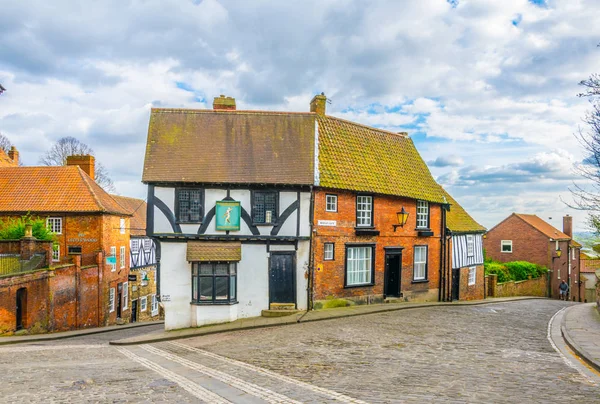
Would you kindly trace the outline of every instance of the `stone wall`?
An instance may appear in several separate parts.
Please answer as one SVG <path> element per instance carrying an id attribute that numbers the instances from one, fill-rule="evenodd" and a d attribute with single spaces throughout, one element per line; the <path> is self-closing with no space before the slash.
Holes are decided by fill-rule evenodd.
<path id="1" fill-rule="evenodd" d="M 547 297 L 547 276 L 543 276 L 539 278 L 521 281 L 512 281 L 496 284 L 495 293 L 495 297 L 527 296 L 534 296 Z"/>

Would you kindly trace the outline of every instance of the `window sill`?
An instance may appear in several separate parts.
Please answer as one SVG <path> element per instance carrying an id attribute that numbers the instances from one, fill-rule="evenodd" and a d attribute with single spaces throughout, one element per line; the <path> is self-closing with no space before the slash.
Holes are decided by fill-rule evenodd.
<path id="1" fill-rule="evenodd" d="M 429 237 L 434 235 L 434 232 L 430 229 L 416 229 L 418 236 L 423 237 Z"/>
<path id="2" fill-rule="evenodd" d="M 501 251 L 501 253 L 512 253 L 512 251 Z"/>
<path id="3" fill-rule="evenodd" d="M 195 224 L 202 225 L 202 222 L 200 221 L 176 221 L 176 224 Z"/>
<path id="4" fill-rule="evenodd" d="M 230 305 L 234 305 L 240 303 L 236 300 L 234 301 L 216 301 L 196 302 L 190 302 L 190 305 L 203 306 L 219 306 Z"/>
<path id="5" fill-rule="evenodd" d="M 153 316 L 157 316 L 159 313 L 157 309 L 156 311 L 152 311 L 151 314 Z"/>
<path id="6" fill-rule="evenodd" d="M 374 236 L 378 236 L 380 233 L 380 231 L 375 229 L 374 227 L 355 227 L 355 234 L 358 235 Z"/>
<path id="7" fill-rule="evenodd" d="M 424 279 L 422 280 L 412 280 L 412 284 L 424 283 L 428 283 L 429 281 L 428 279 Z"/>
<path id="8" fill-rule="evenodd" d="M 278 224 L 276 223 L 252 223 L 253 226 L 275 226 Z"/>
<path id="9" fill-rule="evenodd" d="M 366 283 L 368 284 L 352 285 L 345 285 L 344 288 L 346 289 L 353 288 L 366 287 L 370 287 L 374 286 L 374 283 Z"/>

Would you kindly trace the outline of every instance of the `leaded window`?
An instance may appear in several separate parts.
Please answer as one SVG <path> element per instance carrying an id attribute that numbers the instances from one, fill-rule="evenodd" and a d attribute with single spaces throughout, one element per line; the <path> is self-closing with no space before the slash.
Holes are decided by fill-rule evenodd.
<path id="1" fill-rule="evenodd" d="M 202 204 L 203 200 L 203 193 L 201 189 L 193 189 L 183 188 L 177 190 L 177 218 L 178 222 L 187 223 L 196 223 L 201 222 L 203 215 L 203 208 Z"/>
<path id="2" fill-rule="evenodd" d="M 276 223 L 278 216 L 277 206 L 278 202 L 278 195 L 276 191 L 253 191 L 252 214 L 253 223 L 258 224 L 269 224 Z"/>
<path id="3" fill-rule="evenodd" d="M 429 226 L 429 206 L 427 201 L 419 201 L 421 200 L 417 201 L 417 228 L 428 228 Z"/>
<path id="4" fill-rule="evenodd" d="M 346 286 L 367 285 L 372 284 L 373 274 L 373 246 L 348 246 L 346 252 Z"/>
<path id="5" fill-rule="evenodd" d="M 222 303 L 232 303 L 237 301 L 237 263 L 233 262 L 192 262 L 192 303 L 211 303 L 215 304 Z"/>
<path id="6" fill-rule="evenodd" d="M 357 196 L 356 211 L 356 223 L 357 227 L 371 227 L 373 224 L 372 218 L 373 216 L 373 201 L 372 196 L 360 195 Z"/>

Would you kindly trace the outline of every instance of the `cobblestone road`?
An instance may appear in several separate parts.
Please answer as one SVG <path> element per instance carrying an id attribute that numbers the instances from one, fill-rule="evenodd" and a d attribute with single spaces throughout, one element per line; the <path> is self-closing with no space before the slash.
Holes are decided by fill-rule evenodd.
<path id="1" fill-rule="evenodd" d="M 0 347 L 0 370 L 3 376 L 0 386 L 0 402 L 232 402 L 236 403 L 361 402 L 600 402 L 600 387 L 567 365 L 552 347 L 547 338 L 548 321 L 556 312 L 570 303 L 545 300 L 529 300 L 483 306 L 443 307 L 410 310 L 193 338 L 185 340 L 129 347 L 112 347 L 105 344 L 107 334 L 41 344 Z"/>

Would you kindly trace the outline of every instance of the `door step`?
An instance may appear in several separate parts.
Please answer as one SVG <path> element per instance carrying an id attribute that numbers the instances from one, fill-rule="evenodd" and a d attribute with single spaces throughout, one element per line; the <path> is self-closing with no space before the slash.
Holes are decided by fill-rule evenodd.
<path id="1" fill-rule="evenodd" d="M 279 317 L 288 316 L 299 313 L 300 311 L 301 310 L 280 309 L 282 310 L 274 309 L 276 310 L 273 309 L 269 310 L 262 310 L 261 315 L 263 317 Z"/>
<path id="2" fill-rule="evenodd" d="M 295 303 L 271 303 L 270 306 L 270 310 L 296 310 L 296 306 Z"/>
<path id="3" fill-rule="evenodd" d="M 405 299 L 402 297 L 389 297 L 384 300 L 385 303 L 401 303 L 405 302 Z"/>

